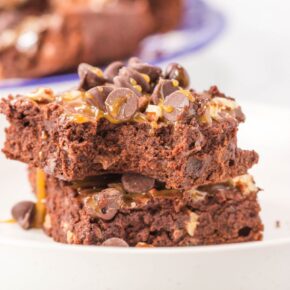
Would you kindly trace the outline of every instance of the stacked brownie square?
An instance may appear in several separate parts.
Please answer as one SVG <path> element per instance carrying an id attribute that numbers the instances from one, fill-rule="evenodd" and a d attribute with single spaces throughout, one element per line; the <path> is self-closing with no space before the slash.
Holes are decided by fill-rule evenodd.
<path id="1" fill-rule="evenodd" d="M 253 179 L 248 173 L 248 169 L 258 161 L 257 152 L 239 149 L 237 145 L 237 132 L 239 124 L 246 119 L 235 99 L 223 95 L 215 86 L 201 93 L 189 88 L 189 78 L 184 68 L 177 64 L 171 64 L 163 71 L 158 67 L 143 62 L 136 58 L 131 58 L 127 63 L 113 62 L 104 70 L 82 63 L 78 69 L 80 80 L 78 88 L 55 94 L 51 89 L 41 88 L 30 94 L 11 96 L 1 101 L 1 112 L 5 114 L 11 126 L 6 130 L 6 142 L 3 151 L 7 157 L 29 164 L 29 177 L 33 190 L 37 196 L 37 203 L 21 202 L 13 207 L 12 215 L 25 228 L 40 227 L 56 241 L 73 244 L 150 247 L 161 246 L 183 246 L 217 244 L 261 240 L 263 228 L 259 215 L 260 209 L 257 199 L 258 188 Z"/>

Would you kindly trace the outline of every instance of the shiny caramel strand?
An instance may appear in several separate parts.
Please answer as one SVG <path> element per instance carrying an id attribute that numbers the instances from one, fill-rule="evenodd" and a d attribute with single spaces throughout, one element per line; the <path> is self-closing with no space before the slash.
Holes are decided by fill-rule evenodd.
<path id="1" fill-rule="evenodd" d="M 37 169 L 36 176 L 36 193 L 37 197 L 36 208 L 35 214 L 33 227 L 37 228 L 41 228 L 43 224 L 45 216 L 46 209 L 45 205 L 46 191 L 46 176 L 43 170 L 39 169 Z"/>

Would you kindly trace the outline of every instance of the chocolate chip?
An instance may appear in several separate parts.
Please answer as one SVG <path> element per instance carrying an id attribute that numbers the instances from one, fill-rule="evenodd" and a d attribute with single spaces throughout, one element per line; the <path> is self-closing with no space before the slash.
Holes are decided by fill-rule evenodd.
<path id="1" fill-rule="evenodd" d="M 130 59 L 129 57 L 128 64 L 129 68 L 130 67 L 137 63 L 142 63 L 141 59 L 137 57 L 131 57 Z"/>
<path id="2" fill-rule="evenodd" d="M 105 102 L 106 107 L 107 111 L 115 120 L 120 121 L 126 121 L 133 117 L 136 112 L 138 108 L 138 98 L 136 94 L 131 90 L 126 88 L 117 88 L 110 93 Z"/>
<path id="3" fill-rule="evenodd" d="M 94 218 L 98 217 L 104 220 L 110 220 L 114 218 L 118 211 L 120 207 L 122 198 L 122 192 L 114 188 L 108 188 L 96 193 L 91 195 L 84 199 L 84 206 L 87 212 Z"/>
<path id="4" fill-rule="evenodd" d="M 136 70 L 141 73 L 146 74 L 150 77 L 151 81 L 153 82 L 157 81 L 160 76 L 161 76 L 162 72 L 161 68 L 145 63 L 144 63 L 139 59 L 135 57 L 131 58 L 130 58 L 128 62 L 128 66 Z"/>
<path id="5" fill-rule="evenodd" d="M 126 241 L 122 240 L 124 239 L 116 238 L 110 238 L 106 240 L 102 243 L 102 246 L 113 247 L 129 247 L 129 246 Z"/>
<path id="6" fill-rule="evenodd" d="M 160 79 L 153 92 L 151 97 L 154 104 L 157 105 L 160 103 L 160 100 L 164 100 L 166 96 L 167 96 L 176 91 L 179 90 L 179 87 L 171 80 Z"/>
<path id="7" fill-rule="evenodd" d="M 116 61 L 107 66 L 107 67 L 104 72 L 105 77 L 111 82 L 113 82 L 113 78 L 118 75 L 119 71 L 123 66 L 124 68 L 124 63 L 120 61 Z"/>
<path id="8" fill-rule="evenodd" d="M 139 174 L 131 173 L 127 173 L 129 174 L 123 174 L 122 178 L 121 178 L 124 189 L 129 193 L 143 193 L 148 191 L 153 188 L 155 184 L 155 180 L 149 177 L 144 176 Z"/>
<path id="9" fill-rule="evenodd" d="M 188 97 L 180 91 L 176 91 L 171 94 L 165 98 L 164 105 L 164 117 L 168 120 L 172 122 L 176 121 L 181 114 L 183 113 L 185 108 L 188 107 L 190 103 Z"/>
<path id="10" fill-rule="evenodd" d="M 78 73 L 80 80 L 79 88 L 84 90 L 88 90 L 94 87 L 102 85 L 106 83 L 107 81 L 104 77 L 103 72 L 98 68 L 85 63 L 81 63 L 78 67 Z"/>
<path id="11" fill-rule="evenodd" d="M 103 111 L 106 111 L 105 102 L 105 101 L 108 96 L 113 90 L 114 88 L 111 86 L 99 86 L 91 89 L 87 92 L 87 96 L 86 100 L 88 104 L 95 106 Z"/>
<path id="12" fill-rule="evenodd" d="M 119 76 L 124 78 L 131 83 L 132 86 L 137 85 L 141 86 L 143 92 L 149 92 L 151 88 L 150 83 L 150 77 L 145 75 L 143 75 L 137 71 L 131 68 L 125 67 L 119 71 Z"/>
<path id="13" fill-rule="evenodd" d="M 84 194 L 89 192 L 93 192 L 93 188 L 106 188 L 108 184 L 113 183 L 120 183 L 121 177 L 119 174 L 104 174 L 106 175 L 92 176 L 91 176 L 81 180 L 72 181 L 72 186 L 75 190 L 76 188 L 80 194 Z"/>
<path id="14" fill-rule="evenodd" d="M 165 77 L 168 79 L 174 79 L 178 81 L 180 86 L 183 88 L 188 88 L 190 81 L 189 76 L 186 70 L 180 65 L 176 63 L 172 63 L 170 64 L 169 64 L 165 72 Z"/>
<path id="15" fill-rule="evenodd" d="M 35 213 L 35 203 L 30 201 L 23 201 L 14 205 L 11 211 L 12 216 L 22 228 L 26 230 L 32 227 Z"/>
<path id="16" fill-rule="evenodd" d="M 198 177 L 200 172 L 204 165 L 203 161 L 196 158 L 192 156 L 190 156 L 187 161 L 186 168 L 185 170 L 187 174 L 188 174 L 194 178 L 196 178 Z"/>
<path id="17" fill-rule="evenodd" d="M 142 92 L 141 94 L 142 89 L 141 87 L 139 88 L 135 84 L 135 86 L 131 84 L 131 82 L 127 79 L 121 76 L 115 76 L 113 80 L 114 85 L 119 88 L 127 88 L 134 92 L 138 97 L 142 96 Z"/>

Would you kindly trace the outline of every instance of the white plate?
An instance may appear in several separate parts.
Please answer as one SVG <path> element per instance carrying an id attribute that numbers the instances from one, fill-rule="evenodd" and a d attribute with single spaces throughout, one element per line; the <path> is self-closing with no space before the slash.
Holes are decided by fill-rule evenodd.
<path id="1" fill-rule="evenodd" d="M 265 224 L 265 237 L 263 242 L 218 246 L 160 249 L 122 249 L 62 245 L 53 242 L 39 231 L 35 230 L 26 232 L 19 229 L 16 225 L 0 224 L 0 289 L 7 290 L 35 289 L 48 290 L 110 289 L 143 290 L 213 290 L 290 290 L 289 274 L 290 258 L 290 196 L 288 184 L 290 176 L 290 129 L 290 113 L 288 109 L 252 103 L 248 103 L 243 106 L 248 118 L 246 124 L 241 126 L 240 137 L 241 147 L 254 148 L 260 153 L 261 159 L 259 165 L 252 170 L 259 186 L 265 190 L 260 194 L 262 209 L 262 217 Z M 16 162 L 6 161 L 2 153 L 0 160 L 1 187 L 0 192 L 0 218 L 6 218 L 13 203 L 18 200 L 31 197 L 26 179 L 25 166 Z M 0 119 L 0 144 L 4 138 L 3 132 L 4 120 Z M 279 220 L 280 228 L 276 225 Z"/>

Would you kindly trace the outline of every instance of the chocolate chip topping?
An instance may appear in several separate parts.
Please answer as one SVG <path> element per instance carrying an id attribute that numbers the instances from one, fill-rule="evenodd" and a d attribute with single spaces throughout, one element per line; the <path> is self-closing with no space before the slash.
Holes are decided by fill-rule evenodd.
<path id="1" fill-rule="evenodd" d="M 172 122 L 176 121 L 180 115 L 184 112 L 184 109 L 190 105 L 190 102 L 187 96 L 183 93 L 179 91 L 176 91 L 171 94 L 165 98 L 164 105 L 165 108 L 164 113 L 164 117 L 168 120 Z"/>
<path id="2" fill-rule="evenodd" d="M 84 201 L 84 206 L 85 208 L 92 217 L 100 218 L 104 220 L 110 220 L 114 218 L 118 211 L 121 205 L 122 196 L 122 192 L 114 188 L 107 188 L 86 198 Z"/>
<path id="3" fill-rule="evenodd" d="M 160 101 L 165 99 L 165 97 L 178 90 L 179 89 L 178 84 L 171 80 L 161 79 L 160 79 L 154 90 L 152 94 L 152 100 L 155 105 L 157 105 L 161 102 Z"/>
<path id="4" fill-rule="evenodd" d="M 128 66 L 132 68 L 141 73 L 145 74 L 149 76 L 152 82 L 154 82 L 158 80 L 162 73 L 162 72 L 161 68 L 155 66 L 149 65 L 151 64 L 143 63 L 139 58 L 133 57 L 131 58 L 130 58 L 128 62 Z"/>
<path id="5" fill-rule="evenodd" d="M 131 90 L 126 88 L 117 88 L 109 94 L 105 102 L 106 107 L 107 111 L 111 116 L 114 119 L 118 121 L 124 121 L 128 120 L 133 117 L 136 112 L 138 108 L 138 98 L 136 94 Z"/>
<path id="6" fill-rule="evenodd" d="M 142 89 L 141 87 L 136 84 L 137 85 L 133 85 L 130 81 L 125 78 L 120 76 L 115 76 L 113 80 L 114 85 L 119 88 L 127 88 L 134 92 L 138 97 L 142 96 L 142 92 L 141 94 Z"/>
<path id="7" fill-rule="evenodd" d="M 84 63 L 79 65 L 80 89 L 66 91 L 59 95 L 55 95 L 42 89 L 33 94 L 24 95 L 37 103 L 51 103 L 56 102 L 63 105 L 62 121 L 80 123 L 95 122 L 104 119 L 113 124 L 117 124 L 128 121 L 147 124 L 152 133 L 166 123 L 189 120 L 194 114 L 198 123 L 211 125 L 214 121 L 218 121 L 222 118 L 232 118 L 240 122 L 244 120 L 240 107 L 233 99 L 225 96 L 214 85 L 210 90 L 200 94 L 191 89 L 187 90 L 189 79 L 187 73 L 183 67 L 175 63 L 170 64 L 167 68 L 166 72 L 162 73 L 160 68 L 143 62 L 136 57 L 129 59 L 127 65 L 120 61 L 114 62 L 108 66 L 104 73 L 99 69 Z"/>
<path id="8" fill-rule="evenodd" d="M 150 78 L 148 75 L 142 74 L 135 70 L 131 68 L 127 67 L 123 67 L 119 72 L 119 76 L 122 77 L 131 83 L 131 85 L 135 86 L 138 85 L 141 87 L 143 93 L 144 92 L 150 92 L 150 87 L 151 89 L 150 82 Z"/>
<path id="9" fill-rule="evenodd" d="M 168 66 L 165 73 L 165 78 L 170 79 L 174 79 L 178 81 L 180 86 L 184 88 L 188 88 L 190 81 L 189 76 L 186 70 L 180 65 L 176 63 L 172 63 L 168 65 Z"/>
<path id="10" fill-rule="evenodd" d="M 79 88 L 84 90 L 88 90 L 94 87 L 104 85 L 107 81 L 104 77 L 103 72 L 98 68 L 97 68 L 85 63 L 81 63 L 78 68 L 78 73 L 80 80 Z"/>
<path id="11" fill-rule="evenodd" d="M 98 108 L 104 111 L 106 111 L 105 101 L 108 96 L 113 90 L 114 88 L 111 86 L 99 86 L 91 89 L 87 92 L 87 103 L 90 105 L 96 106 Z"/>
<path id="12" fill-rule="evenodd" d="M 123 174 L 122 178 L 121 178 L 124 189 L 129 193 L 143 193 L 148 191 L 153 188 L 155 184 L 155 180 L 149 177 L 144 176 L 139 174 L 131 173 L 127 173 L 129 174 Z"/>
<path id="13" fill-rule="evenodd" d="M 35 203 L 30 201 L 23 201 L 14 205 L 11 211 L 12 216 L 22 228 L 26 230 L 32 227 L 33 223 L 33 219 L 35 214 Z"/>
<path id="14" fill-rule="evenodd" d="M 102 243 L 102 246 L 113 247 L 129 247 L 129 246 L 126 241 L 122 240 L 124 239 L 116 238 L 111 238 L 109 239 L 108 239 Z"/>
<path id="15" fill-rule="evenodd" d="M 125 66 L 126 65 L 122 62 L 120 61 L 116 61 L 107 66 L 107 67 L 104 72 L 104 74 L 107 80 L 110 80 L 108 81 L 113 82 L 114 77 L 118 75 L 121 68 Z"/>

